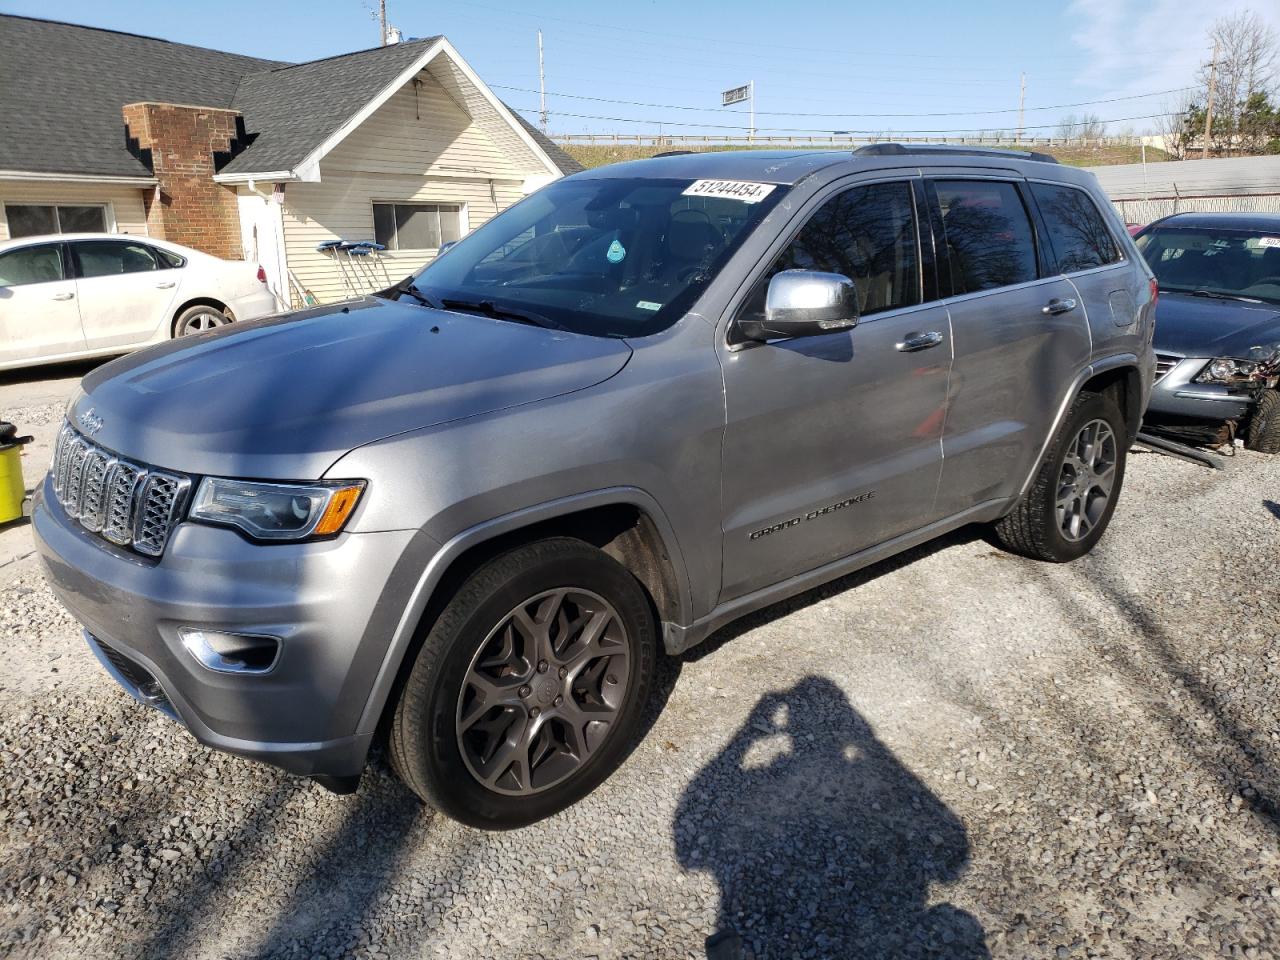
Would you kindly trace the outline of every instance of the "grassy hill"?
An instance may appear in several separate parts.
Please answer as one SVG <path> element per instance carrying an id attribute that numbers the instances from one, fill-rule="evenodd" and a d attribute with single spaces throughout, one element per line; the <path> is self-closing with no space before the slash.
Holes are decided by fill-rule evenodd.
<path id="1" fill-rule="evenodd" d="M 1095 166 L 1141 162 L 1141 148 L 1137 146 L 1075 147 L 1037 147 L 1024 148 L 1050 153 L 1062 163 L 1075 166 Z M 659 153 L 686 148 L 671 146 L 605 145 L 568 144 L 562 147 L 585 167 L 591 168 L 622 161 L 649 158 Z M 687 147 L 695 152 L 716 152 L 750 148 L 736 145 L 722 146 Z M 1170 159 L 1164 151 L 1148 146 L 1146 153 L 1148 162 L 1164 161 Z M 822 149 L 817 147 L 796 146 L 795 150 Z M 787 150 L 786 146 L 770 146 L 763 149 Z M 838 147 L 840 151 L 848 147 Z"/>

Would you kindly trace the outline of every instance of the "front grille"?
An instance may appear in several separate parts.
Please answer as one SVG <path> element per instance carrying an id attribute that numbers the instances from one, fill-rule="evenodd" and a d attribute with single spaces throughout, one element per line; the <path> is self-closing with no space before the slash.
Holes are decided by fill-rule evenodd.
<path id="1" fill-rule="evenodd" d="M 1166 376 L 1181 361 L 1181 357 L 1170 355 L 1157 354 L 1156 359 L 1155 382 L 1158 382 Z"/>
<path id="2" fill-rule="evenodd" d="M 86 529 L 114 543 L 150 557 L 159 557 L 163 552 L 173 528 L 181 517 L 191 485 L 189 477 L 127 461 L 98 446 L 66 423 L 59 434 L 51 467 L 54 493 L 68 514 Z"/>

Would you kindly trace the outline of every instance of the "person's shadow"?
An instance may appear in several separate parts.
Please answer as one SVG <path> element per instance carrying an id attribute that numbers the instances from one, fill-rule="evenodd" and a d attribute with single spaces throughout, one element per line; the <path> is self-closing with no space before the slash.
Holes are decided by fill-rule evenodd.
<path id="1" fill-rule="evenodd" d="M 974 917 L 946 903 L 928 905 L 930 886 L 956 881 L 969 861 L 969 842 L 962 822 L 882 744 L 833 681 L 809 676 L 787 691 L 763 697 L 729 745 L 696 775 L 681 799 L 674 824 L 677 853 L 684 868 L 713 873 L 721 891 L 718 929 L 706 941 L 709 960 L 768 960 L 775 957 L 889 958 L 944 957 L 953 960 L 989 958 L 983 929 Z"/>

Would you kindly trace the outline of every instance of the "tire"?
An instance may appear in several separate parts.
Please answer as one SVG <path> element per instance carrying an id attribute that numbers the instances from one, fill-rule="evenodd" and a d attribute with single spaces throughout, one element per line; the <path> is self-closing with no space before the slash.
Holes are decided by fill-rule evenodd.
<path id="1" fill-rule="evenodd" d="M 622 763 L 642 730 L 642 715 L 653 686 L 658 646 L 656 618 L 649 597 L 630 571 L 604 553 L 576 539 L 549 539 L 518 548 L 485 563 L 460 586 L 429 630 L 397 702 L 389 732 L 389 756 L 394 771 L 425 803 L 470 826 L 499 830 L 524 826 L 559 812 L 590 793 Z M 589 645 L 588 632 L 599 636 Z"/>
<path id="2" fill-rule="evenodd" d="M 1074 401 L 1028 491 L 1011 512 L 993 525 L 998 539 L 1005 548 L 1031 558 L 1051 562 L 1070 562 L 1090 551 L 1106 531 L 1123 485 L 1128 443 L 1128 428 L 1114 401 L 1101 394 L 1082 392 Z M 1090 447 L 1084 431 L 1097 428 L 1093 436 L 1103 441 Z"/>
<path id="3" fill-rule="evenodd" d="M 183 310 L 175 319 L 173 326 L 173 338 L 179 338 L 199 334 L 231 323 L 232 319 L 223 309 L 207 304 L 195 304 Z"/>
<path id="4" fill-rule="evenodd" d="M 1250 449 L 1258 452 L 1270 454 L 1280 453 L 1280 391 L 1268 389 L 1262 393 L 1255 410 L 1249 421 L 1245 445 Z"/>

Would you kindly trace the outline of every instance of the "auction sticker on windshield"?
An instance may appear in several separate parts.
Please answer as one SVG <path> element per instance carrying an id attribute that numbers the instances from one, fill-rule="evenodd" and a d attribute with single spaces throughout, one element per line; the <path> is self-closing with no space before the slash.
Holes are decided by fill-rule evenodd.
<path id="1" fill-rule="evenodd" d="M 725 180 L 697 180 L 683 191 L 683 195 L 690 196 L 737 199 L 749 204 L 761 201 L 775 189 L 775 185 L 745 181 Z"/>

